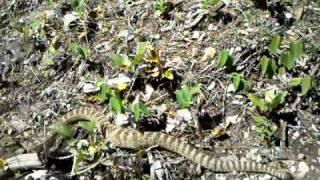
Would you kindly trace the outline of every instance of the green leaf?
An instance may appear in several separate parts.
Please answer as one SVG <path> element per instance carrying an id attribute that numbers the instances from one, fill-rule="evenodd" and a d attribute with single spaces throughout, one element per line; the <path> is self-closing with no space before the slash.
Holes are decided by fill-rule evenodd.
<path id="1" fill-rule="evenodd" d="M 303 96 L 306 95 L 311 88 L 312 84 L 312 77 L 309 75 L 305 75 L 303 79 L 301 80 L 301 84 L 302 94 Z"/>
<path id="2" fill-rule="evenodd" d="M 186 86 L 184 86 L 181 90 L 177 90 L 176 93 L 176 98 L 178 103 L 182 108 L 186 108 L 190 106 L 193 102 L 192 101 L 192 96 L 200 90 L 200 85 L 196 85 L 190 88 Z"/>
<path id="3" fill-rule="evenodd" d="M 273 135 L 277 128 L 275 127 L 277 126 L 272 126 L 272 122 L 271 124 L 266 117 L 262 116 L 255 116 L 253 117 L 255 122 L 256 127 L 255 129 L 258 134 L 260 138 L 260 139 L 265 140 L 270 140 L 271 136 Z"/>
<path id="4" fill-rule="evenodd" d="M 289 70 L 293 69 L 294 66 L 296 61 L 295 60 L 293 57 L 293 55 L 289 52 L 286 52 L 282 53 L 282 54 L 280 58 L 281 60 L 281 64 L 283 65 Z"/>
<path id="5" fill-rule="evenodd" d="M 238 91 L 242 80 L 242 75 L 238 73 L 232 73 L 231 75 L 232 81 L 235 91 Z"/>
<path id="6" fill-rule="evenodd" d="M 304 51 L 304 46 L 302 41 L 301 39 L 290 43 L 289 51 L 292 56 L 292 57 L 295 61 L 301 57 L 303 55 Z"/>
<path id="7" fill-rule="evenodd" d="M 111 90 L 107 84 L 103 81 L 98 81 L 96 86 L 100 88 L 100 92 L 96 95 L 94 96 L 95 100 L 99 101 L 101 103 L 107 101 L 111 95 Z"/>
<path id="8" fill-rule="evenodd" d="M 6 161 L 1 158 L 0 159 L 0 169 L 1 171 L 4 170 L 6 163 Z"/>
<path id="9" fill-rule="evenodd" d="M 80 121 L 78 122 L 78 126 L 86 130 L 91 134 L 95 133 L 94 132 L 95 127 L 96 129 L 96 124 L 94 120 L 90 121 Z"/>
<path id="10" fill-rule="evenodd" d="M 168 78 L 166 79 L 173 80 L 174 78 L 174 76 L 171 70 L 166 70 L 162 75 L 163 78 Z"/>
<path id="11" fill-rule="evenodd" d="M 269 109 L 273 109 L 277 107 L 278 105 L 283 103 L 288 93 L 287 91 L 279 91 L 277 92 L 276 92 L 275 96 L 269 104 L 268 102 L 268 105 Z"/>
<path id="12" fill-rule="evenodd" d="M 69 124 L 63 123 L 59 123 L 53 126 L 53 131 L 61 135 L 66 138 L 70 138 L 73 137 L 74 131 L 75 130 L 68 125 Z"/>
<path id="13" fill-rule="evenodd" d="M 260 64 L 263 76 L 264 75 L 268 72 L 268 71 L 270 60 L 265 56 L 263 56 L 260 60 Z"/>
<path id="14" fill-rule="evenodd" d="M 289 86 L 297 86 L 301 84 L 302 78 L 292 78 L 289 83 Z"/>
<path id="15" fill-rule="evenodd" d="M 109 106 L 110 104 L 110 108 L 113 112 L 118 113 L 122 113 L 123 108 L 122 105 L 121 99 L 117 96 L 112 96 L 110 99 Z"/>
<path id="16" fill-rule="evenodd" d="M 278 74 L 281 75 L 285 75 L 286 73 L 286 71 L 284 67 L 280 67 L 278 70 Z"/>
<path id="17" fill-rule="evenodd" d="M 143 58 L 145 51 L 146 53 L 146 49 L 149 43 L 147 42 L 140 42 L 138 45 L 137 51 L 134 59 L 132 63 L 132 64 L 137 65 L 135 64 L 140 64 L 142 60 L 142 56 Z"/>
<path id="18" fill-rule="evenodd" d="M 79 7 L 83 7 L 85 2 L 85 0 L 71 0 L 71 3 L 72 7 L 76 7 L 75 8 Z"/>
<path id="19" fill-rule="evenodd" d="M 138 104 L 134 104 L 131 106 L 131 110 L 134 114 L 134 118 L 135 122 L 138 122 L 140 119 L 141 118 L 149 115 L 149 112 L 145 104 L 141 103 L 136 103 Z"/>
<path id="20" fill-rule="evenodd" d="M 221 68 L 225 66 L 229 68 L 233 66 L 232 65 L 233 63 L 228 51 L 226 50 L 222 50 L 219 55 L 219 67 L 221 67 Z"/>
<path id="21" fill-rule="evenodd" d="M 271 43 L 269 47 L 269 50 L 271 54 L 275 54 L 278 48 L 280 47 L 281 43 L 281 36 L 279 35 L 277 35 L 273 37 Z"/>
<path id="22" fill-rule="evenodd" d="M 262 127 L 266 125 L 267 123 L 267 119 L 263 116 L 254 116 L 255 124 L 257 127 Z"/>
<path id="23" fill-rule="evenodd" d="M 264 100 L 264 99 L 258 97 L 254 94 L 250 93 L 248 95 L 248 99 L 252 102 L 254 106 L 259 108 L 261 111 L 265 111 L 267 110 L 267 106 Z"/>
<path id="24" fill-rule="evenodd" d="M 270 74 L 272 74 L 272 75 L 276 73 L 278 68 L 277 65 L 276 61 L 273 59 L 272 58 L 270 65 L 269 63 L 270 69 Z"/>
<path id="25" fill-rule="evenodd" d="M 78 51 L 82 59 L 88 60 L 89 53 L 89 49 L 87 48 L 80 47 L 79 46 Z"/>
<path id="26" fill-rule="evenodd" d="M 131 61 L 127 55 L 121 54 L 110 54 L 109 57 L 112 61 L 115 66 L 120 67 L 130 67 L 131 65 Z"/>
<path id="27" fill-rule="evenodd" d="M 176 98 L 178 103 L 182 108 L 186 108 L 190 106 L 192 103 L 192 96 L 190 92 L 185 89 L 181 89 L 183 90 L 178 90 L 176 93 Z"/>

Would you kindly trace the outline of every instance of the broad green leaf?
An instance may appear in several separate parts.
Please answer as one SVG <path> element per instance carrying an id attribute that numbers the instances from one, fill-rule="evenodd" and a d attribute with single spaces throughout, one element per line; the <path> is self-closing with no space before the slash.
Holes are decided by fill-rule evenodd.
<path id="1" fill-rule="evenodd" d="M 263 56 L 260 60 L 260 64 L 263 76 L 264 75 L 268 72 L 268 71 L 270 60 L 265 56 Z"/>
<path id="2" fill-rule="evenodd" d="M 185 86 L 181 89 L 176 91 L 176 98 L 178 103 L 182 108 L 186 108 L 190 106 L 193 102 L 192 101 L 192 96 L 200 90 L 201 85 L 199 84 L 198 84 L 194 86 L 189 88 L 190 87 Z"/>
<path id="3" fill-rule="evenodd" d="M 286 73 L 286 71 L 284 67 L 280 67 L 278 70 L 278 74 L 281 75 L 285 75 Z"/>
<path id="4" fill-rule="evenodd" d="M 96 124 L 94 120 L 90 121 L 80 121 L 78 122 L 78 126 L 86 130 L 91 134 L 95 133 L 94 132 L 94 130 L 96 126 Z"/>
<path id="5" fill-rule="evenodd" d="M 287 97 L 288 92 L 286 91 L 277 91 L 275 95 L 270 103 L 268 103 L 268 106 L 270 110 L 275 108 L 280 104 L 284 102 L 286 95 Z"/>
<path id="6" fill-rule="evenodd" d="M 286 52 L 282 53 L 282 54 L 280 58 L 281 60 L 281 64 L 285 66 L 288 70 L 291 70 L 294 66 L 296 61 L 293 57 L 293 55 L 289 52 Z"/>
<path id="7" fill-rule="evenodd" d="M 219 55 L 219 64 L 218 64 L 221 68 L 225 66 L 229 68 L 232 67 L 232 63 L 233 63 L 228 51 L 226 50 L 222 50 Z"/>
<path id="8" fill-rule="evenodd" d="M 270 72 L 272 75 L 276 73 L 278 68 L 277 65 L 276 61 L 273 59 L 272 58 L 271 63 L 269 63 L 270 68 Z"/>
<path id="9" fill-rule="evenodd" d="M 142 58 L 144 54 L 146 51 L 146 47 L 147 47 L 149 43 L 147 42 L 140 42 L 138 45 L 137 51 L 134 59 L 132 63 L 132 64 L 137 65 L 135 64 L 140 64 L 142 60 Z"/>
<path id="10" fill-rule="evenodd" d="M 264 100 L 264 99 L 258 97 L 254 94 L 250 93 L 248 95 L 249 100 L 253 103 L 254 106 L 259 108 L 261 111 L 265 111 L 267 110 L 267 106 Z"/>
<path id="11" fill-rule="evenodd" d="M 250 90 L 251 88 L 251 83 L 249 81 L 242 79 L 243 87 L 244 85 L 243 89 L 246 91 Z"/>
<path id="12" fill-rule="evenodd" d="M 265 100 L 267 103 L 271 103 L 276 96 L 276 90 L 274 89 L 272 89 L 266 92 L 265 93 Z"/>
<path id="13" fill-rule="evenodd" d="M 53 126 L 53 131 L 54 131 L 59 134 L 66 138 L 70 138 L 72 137 L 74 133 L 74 129 L 69 126 L 68 124 L 64 123 L 59 123 Z"/>
<path id="14" fill-rule="evenodd" d="M 140 118 L 140 109 L 139 104 L 135 104 L 134 103 L 133 108 L 132 110 L 134 114 L 134 118 L 135 122 L 138 122 Z"/>
<path id="15" fill-rule="evenodd" d="M 131 65 L 131 61 L 127 55 L 121 54 L 110 54 L 109 57 L 112 61 L 115 66 L 120 67 L 130 67 Z"/>
<path id="16" fill-rule="evenodd" d="M 302 78 L 292 78 L 289 83 L 290 86 L 297 86 L 301 84 Z"/>
<path id="17" fill-rule="evenodd" d="M 269 47 L 269 50 L 271 54 L 275 54 L 277 50 L 280 46 L 281 42 L 281 36 L 279 35 L 277 35 L 273 37 L 271 43 Z"/>
<path id="18" fill-rule="evenodd" d="M 235 91 L 238 91 L 242 80 L 242 78 L 241 74 L 237 73 L 232 73 L 231 75 L 232 81 Z"/>
<path id="19" fill-rule="evenodd" d="M 174 76 L 171 70 L 166 70 L 162 75 L 163 78 L 168 78 L 166 79 L 173 80 L 174 78 Z"/>
<path id="20" fill-rule="evenodd" d="M 104 102 L 109 99 L 109 98 L 111 94 L 111 90 L 108 85 L 104 82 L 99 82 L 98 81 L 97 86 L 100 87 L 100 91 L 95 97 L 95 99 L 102 103 L 103 102 Z"/>
<path id="21" fill-rule="evenodd" d="M 295 61 L 302 56 L 304 52 L 304 48 L 302 40 L 301 39 L 290 43 L 290 46 L 289 51 L 292 56 L 292 57 Z"/>
<path id="22" fill-rule="evenodd" d="M 110 108 L 113 112 L 117 113 L 121 113 L 123 108 L 122 105 L 121 99 L 117 96 L 112 96 L 110 99 L 110 103 L 109 101 Z"/>
<path id="23" fill-rule="evenodd" d="M 267 119 L 263 116 L 254 116 L 255 124 L 257 127 L 265 126 L 267 123 Z"/>
<path id="24" fill-rule="evenodd" d="M 136 103 L 138 104 L 133 104 L 131 107 L 131 109 L 134 114 L 135 123 L 136 121 L 137 123 L 140 119 L 141 118 L 149 115 L 149 112 L 145 104 L 141 103 Z"/>
<path id="25" fill-rule="evenodd" d="M 182 90 L 178 90 L 176 93 L 176 98 L 178 103 L 182 108 L 186 108 L 190 106 L 192 103 L 192 94 L 186 89 L 180 89 Z"/>
<path id="26" fill-rule="evenodd" d="M 301 81 L 301 87 L 303 97 L 305 95 L 306 95 L 311 88 L 312 84 L 312 77 L 309 75 L 305 75 L 303 79 Z"/>

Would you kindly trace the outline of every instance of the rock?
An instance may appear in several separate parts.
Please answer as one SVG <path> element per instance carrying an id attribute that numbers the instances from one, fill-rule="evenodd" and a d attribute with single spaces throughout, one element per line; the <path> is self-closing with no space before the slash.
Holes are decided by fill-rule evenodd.
<path id="1" fill-rule="evenodd" d="M 177 111 L 177 117 L 182 119 L 183 120 L 187 122 L 191 122 L 192 118 L 192 116 L 191 112 L 187 109 L 180 109 L 178 110 Z"/>
<path id="2" fill-rule="evenodd" d="M 118 126 L 122 126 L 128 124 L 129 123 L 128 119 L 129 117 L 125 114 L 118 113 L 115 118 L 115 120 L 114 120 L 116 125 Z"/>
<path id="3" fill-rule="evenodd" d="M 306 162 L 300 162 L 297 167 L 296 170 L 293 166 L 290 170 L 291 171 L 292 169 L 295 173 L 294 174 L 295 178 L 298 178 L 299 179 L 304 177 L 310 170 L 310 169 Z"/>
<path id="4" fill-rule="evenodd" d="M 83 92 L 86 93 L 91 93 L 99 91 L 99 87 L 98 87 L 95 85 L 91 83 L 85 83 L 83 86 Z"/>

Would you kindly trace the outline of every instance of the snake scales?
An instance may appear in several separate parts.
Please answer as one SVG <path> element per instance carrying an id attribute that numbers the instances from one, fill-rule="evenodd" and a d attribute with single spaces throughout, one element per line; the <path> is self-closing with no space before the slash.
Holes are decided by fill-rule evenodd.
<path id="1" fill-rule="evenodd" d="M 231 172 L 235 171 L 240 172 L 245 172 L 266 173 L 281 179 L 291 179 L 292 177 L 286 170 L 280 170 L 270 166 L 270 165 L 247 161 L 236 161 L 222 160 L 212 157 L 206 153 L 198 149 L 176 137 L 159 132 L 140 132 L 133 129 L 119 127 L 110 123 L 102 112 L 92 107 L 80 107 L 64 115 L 61 120 L 66 123 L 73 123 L 82 120 L 90 121 L 95 120 L 99 131 L 107 141 L 118 147 L 134 149 L 141 147 L 145 147 L 157 145 L 160 147 L 179 154 L 191 160 L 196 163 L 199 163 L 203 167 L 216 172 Z"/>

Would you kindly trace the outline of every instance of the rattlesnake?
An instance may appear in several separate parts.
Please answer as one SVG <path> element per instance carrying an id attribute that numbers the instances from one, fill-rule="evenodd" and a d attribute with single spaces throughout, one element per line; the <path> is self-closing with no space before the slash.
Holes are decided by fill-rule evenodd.
<path id="1" fill-rule="evenodd" d="M 95 121 L 99 131 L 107 141 L 112 143 L 115 147 L 135 149 L 141 147 L 148 147 L 156 145 L 160 146 L 160 147 L 179 154 L 191 160 L 196 163 L 199 163 L 203 167 L 216 172 L 231 172 L 235 171 L 240 172 L 245 172 L 266 173 L 282 179 L 290 179 L 293 177 L 286 171 L 277 169 L 266 164 L 248 161 L 236 161 L 222 160 L 212 157 L 208 154 L 196 148 L 189 144 L 182 141 L 182 139 L 160 132 L 143 132 L 143 133 L 133 129 L 119 127 L 110 123 L 102 112 L 92 107 L 80 107 L 62 116 L 61 120 L 66 123 L 73 123 L 82 120 L 91 121 Z"/>

